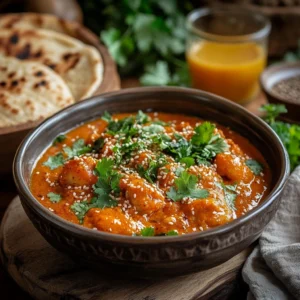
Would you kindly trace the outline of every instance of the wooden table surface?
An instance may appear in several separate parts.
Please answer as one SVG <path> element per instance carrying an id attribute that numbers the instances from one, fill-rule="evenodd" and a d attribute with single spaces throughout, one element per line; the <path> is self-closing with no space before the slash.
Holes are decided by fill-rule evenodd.
<path id="1" fill-rule="evenodd" d="M 1 299 L 6 300 L 10 299 L 17 300 L 27 300 L 31 299 L 28 295 L 21 290 L 17 285 L 7 274 L 0 262 L 0 283 Z M 17 193 L 13 181 L 12 176 L 8 176 L 4 178 L 0 178 L 0 222 L 8 205 Z M 266 102 L 265 97 L 261 94 L 256 100 L 244 106 L 255 114 L 259 114 L 259 107 Z M 138 85 L 138 81 L 135 79 L 127 79 L 122 81 L 122 88 L 134 87 Z"/>

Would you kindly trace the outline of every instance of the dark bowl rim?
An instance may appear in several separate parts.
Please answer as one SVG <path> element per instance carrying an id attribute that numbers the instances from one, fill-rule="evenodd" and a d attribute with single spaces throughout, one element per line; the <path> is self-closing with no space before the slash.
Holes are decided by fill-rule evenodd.
<path id="1" fill-rule="evenodd" d="M 287 70 L 294 67 L 298 67 L 300 70 L 300 61 L 295 61 L 297 62 L 279 62 L 269 66 L 264 70 L 260 76 L 260 84 L 265 93 L 277 100 L 279 102 L 283 103 L 292 104 L 296 106 L 300 106 L 300 102 L 298 103 L 295 101 L 285 98 L 274 92 L 273 92 L 271 88 L 267 87 L 267 82 L 271 76 L 275 76 L 273 74 L 280 72 L 282 72 L 282 70 Z"/>
<path id="2" fill-rule="evenodd" d="M 64 109 L 41 123 L 38 127 L 28 134 L 19 147 L 16 153 L 13 164 L 13 172 L 14 180 L 21 198 L 21 202 L 23 201 L 32 208 L 35 212 L 54 225 L 79 236 L 84 236 L 84 238 L 89 238 L 109 241 L 110 242 L 122 242 L 132 244 L 151 244 L 176 243 L 189 240 L 189 241 L 201 238 L 206 238 L 214 235 L 226 233 L 239 225 L 243 225 L 249 220 L 257 215 L 269 206 L 277 197 L 281 193 L 290 172 L 289 157 L 281 141 L 275 132 L 261 119 L 237 104 L 214 94 L 195 89 L 180 87 L 165 87 L 158 86 L 154 87 L 146 87 L 130 88 L 106 93 L 96 96 L 90 98 L 85 101 L 76 103 Z M 93 230 L 77 224 L 72 223 L 56 215 L 43 206 L 31 193 L 22 175 L 21 164 L 23 155 L 30 143 L 33 137 L 43 131 L 44 126 L 54 121 L 62 115 L 67 115 L 69 111 L 88 104 L 99 101 L 99 98 L 105 98 L 129 93 L 135 95 L 146 92 L 150 93 L 165 92 L 186 93 L 195 95 L 212 97 L 216 101 L 223 103 L 228 106 L 243 114 L 248 114 L 267 130 L 275 139 L 281 162 L 281 172 L 278 180 L 269 194 L 262 203 L 243 216 L 223 225 L 210 229 L 201 232 L 197 232 L 176 236 L 145 237 L 139 236 L 129 236 L 118 234 L 113 234 L 105 232 Z"/>

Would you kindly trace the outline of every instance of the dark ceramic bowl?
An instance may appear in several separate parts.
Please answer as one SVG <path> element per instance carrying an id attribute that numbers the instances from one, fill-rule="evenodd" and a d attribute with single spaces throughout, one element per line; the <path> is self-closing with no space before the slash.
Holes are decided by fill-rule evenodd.
<path id="1" fill-rule="evenodd" d="M 260 80 L 262 89 L 266 95 L 270 103 L 280 104 L 284 104 L 289 112 L 282 115 L 281 118 L 282 119 L 289 122 L 294 122 L 300 124 L 300 99 L 294 100 L 284 97 L 273 91 L 272 89 L 275 84 L 283 80 L 296 76 L 300 76 L 300 62 L 286 62 L 275 64 L 265 69 L 261 75 Z"/>
<path id="2" fill-rule="evenodd" d="M 289 173 L 289 160 L 285 149 L 277 136 L 267 124 L 238 105 L 212 94 L 192 89 L 170 87 L 166 88 L 157 87 L 128 89 L 95 97 L 83 102 L 78 103 L 62 111 L 45 121 L 30 134 L 23 142 L 16 155 L 14 163 L 14 177 L 24 209 L 35 226 L 50 244 L 67 254 L 78 262 L 97 268 L 104 268 L 105 272 L 111 271 L 126 272 L 133 275 L 146 277 L 181 274 L 211 267 L 219 264 L 229 259 L 247 247 L 257 239 L 276 211 L 279 204 L 279 198 Z M 273 177 L 269 196 L 257 207 L 242 217 L 226 225 L 202 232 L 187 234 L 182 236 L 150 237 L 142 237 L 126 236 L 91 230 L 68 222 L 54 214 L 44 207 L 34 198 L 29 189 L 30 176 L 35 162 L 58 134 L 69 130 L 81 123 L 99 117 L 106 110 L 110 112 L 135 112 L 139 109 L 145 111 L 157 111 L 179 113 L 198 116 L 205 119 L 213 120 L 230 127 L 250 140 L 263 154 L 272 170 Z"/>

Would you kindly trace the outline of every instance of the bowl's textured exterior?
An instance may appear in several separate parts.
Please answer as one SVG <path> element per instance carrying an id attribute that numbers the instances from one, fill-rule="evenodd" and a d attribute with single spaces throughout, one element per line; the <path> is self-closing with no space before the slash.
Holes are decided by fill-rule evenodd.
<path id="1" fill-rule="evenodd" d="M 136 276 L 148 277 L 181 274 L 215 266 L 229 259 L 244 249 L 257 239 L 276 211 L 279 204 L 279 197 L 289 173 L 289 162 L 287 154 L 281 142 L 274 132 L 261 120 L 236 104 L 214 95 L 197 90 L 180 88 L 157 88 L 128 89 L 95 97 L 87 101 L 76 104 L 60 112 L 44 122 L 27 137 L 20 147 L 16 155 L 14 165 L 14 177 L 24 209 L 32 222 L 49 243 L 58 249 L 66 253 L 77 261 L 95 268 L 106 266 L 107 273 L 117 271 Z M 99 117 L 106 110 L 110 112 L 133 112 L 140 109 L 144 111 L 149 110 L 180 113 L 194 115 L 226 125 L 251 140 L 254 145 L 263 153 L 272 171 L 272 187 L 270 195 L 257 207 L 242 217 L 226 225 L 202 232 L 188 234 L 180 236 L 154 237 L 136 237 L 117 235 L 92 230 L 68 222 L 57 216 L 42 206 L 31 194 L 29 189 L 30 175 L 36 160 L 58 134 L 69 130 L 80 123 Z"/>

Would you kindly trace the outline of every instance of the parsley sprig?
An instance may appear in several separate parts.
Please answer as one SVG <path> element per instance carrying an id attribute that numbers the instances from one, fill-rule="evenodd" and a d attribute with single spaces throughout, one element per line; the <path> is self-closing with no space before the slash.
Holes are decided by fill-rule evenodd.
<path id="1" fill-rule="evenodd" d="M 52 170 L 53 170 L 63 165 L 66 161 L 71 159 L 76 156 L 79 156 L 86 153 L 90 152 L 94 149 L 93 148 L 86 145 L 85 146 L 85 141 L 82 139 L 78 139 L 73 143 L 72 147 L 64 147 L 62 152 L 60 152 L 57 154 L 53 156 L 49 156 L 46 162 L 44 162 L 44 165 L 48 167 Z"/>
<path id="2" fill-rule="evenodd" d="M 180 201 L 185 198 L 199 199 L 206 198 L 209 196 L 209 192 L 205 189 L 201 189 L 197 188 L 198 178 L 197 176 L 189 173 L 185 170 L 184 169 L 176 180 L 175 178 L 175 187 L 171 187 L 170 189 L 167 193 L 167 197 L 175 202 Z"/>
<path id="3" fill-rule="evenodd" d="M 225 140 L 218 134 L 214 134 L 215 125 L 209 122 L 205 122 L 195 128 L 195 132 L 190 141 L 189 141 L 179 134 L 174 134 L 175 141 L 171 140 L 171 141 L 163 137 L 161 139 L 161 143 L 163 150 L 175 158 L 177 161 L 188 164 L 189 166 L 194 164 L 196 160 L 198 164 L 209 164 L 214 157 L 219 153 L 221 153 L 227 150 L 228 146 Z"/>
<path id="4" fill-rule="evenodd" d="M 101 39 L 107 47 L 111 55 L 118 65 L 122 75 L 141 74 L 141 83 L 145 85 L 189 85 L 189 77 L 184 57 L 186 36 L 185 15 L 193 9 L 193 2 L 186 0 L 169 0 L 165 1 L 157 0 L 136 0 L 132 1 L 124 0 L 108 0 L 104 1 L 90 0 L 80 0 L 79 2 L 85 14 L 87 25 L 100 35 Z"/>
<path id="5" fill-rule="evenodd" d="M 95 172 L 98 177 L 97 181 L 93 188 L 94 192 L 94 196 L 90 202 L 85 201 L 79 202 L 75 202 L 71 207 L 71 208 L 77 216 L 81 224 L 82 223 L 85 215 L 89 209 L 94 208 L 100 208 L 102 209 L 106 207 L 115 207 L 118 203 L 115 198 L 119 194 L 120 190 L 119 186 L 122 175 L 114 169 L 115 165 L 114 160 L 106 158 L 104 158 L 98 162 L 95 168 Z"/>
<path id="6" fill-rule="evenodd" d="M 262 105 L 261 109 L 265 114 L 264 119 L 272 128 L 278 135 L 281 140 L 286 148 L 290 158 L 291 170 L 295 169 L 300 163 L 300 125 L 287 123 L 282 121 L 279 121 L 278 118 L 282 113 L 286 113 L 287 111 L 284 105 L 269 104 L 267 105 Z"/>

